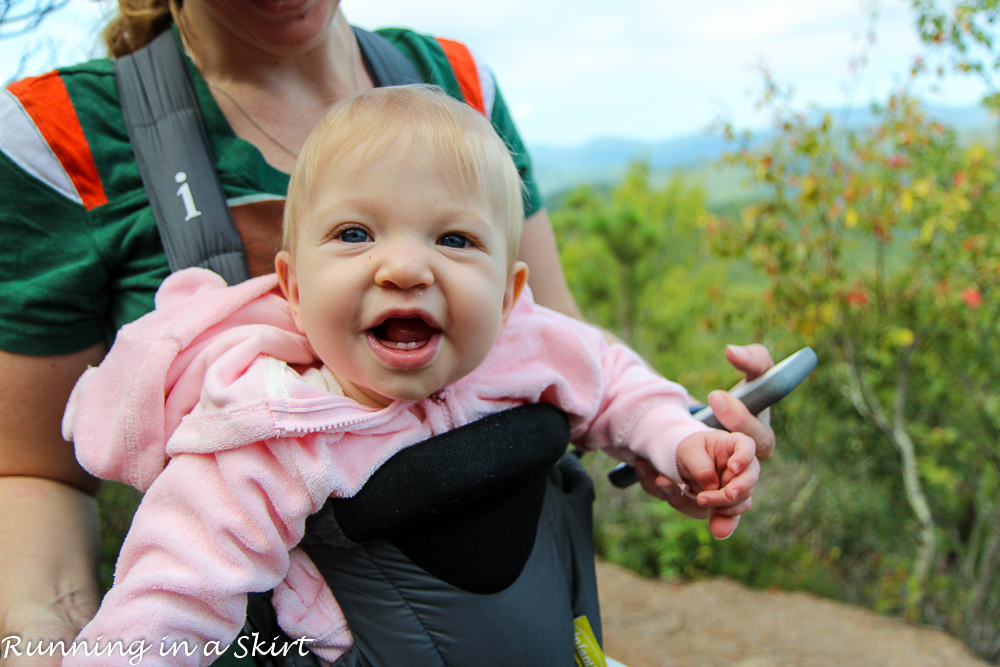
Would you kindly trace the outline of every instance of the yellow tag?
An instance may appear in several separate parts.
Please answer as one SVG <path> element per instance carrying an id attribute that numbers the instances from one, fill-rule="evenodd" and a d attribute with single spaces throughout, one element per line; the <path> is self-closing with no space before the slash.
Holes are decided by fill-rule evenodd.
<path id="1" fill-rule="evenodd" d="M 574 636 L 576 655 L 576 663 L 578 667 L 608 667 L 603 652 L 595 637 L 590 624 L 586 616 L 580 616 L 574 620 L 575 631 Z"/>

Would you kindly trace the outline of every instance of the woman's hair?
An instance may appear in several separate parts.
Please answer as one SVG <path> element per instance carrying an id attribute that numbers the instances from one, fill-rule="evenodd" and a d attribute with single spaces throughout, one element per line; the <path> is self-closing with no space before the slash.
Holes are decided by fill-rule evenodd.
<path id="1" fill-rule="evenodd" d="M 109 55 L 116 58 L 128 55 L 147 45 L 157 36 L 171 27 L 182 0 L 118 0 L 118 14 L 107 24 L 102 33 Z"/>
<path id="2" fill-rule="evenodd" d="M 391 168 L 393 159 L 403 159 L 411 147 L 435 152 L 445 163 L 450 173 L 470 190 L 481 193 L 497 225 L 501 225 L 508 244 L 510 267 L 516 259 L 524 220 L 521 179 L 508 149 L 487 118 L 469 106 L 447 95 L 436 85 L 410 85 L 365 90 L 331 106 L 304 143 L 291 176 L 284 215 L 283 248 L 294 254 L 296 228 L 311 211 L 314 185 L 322 178 L 327 167 L 349 152 L 359 151 L 362 165 L 388 160 L 387 168 Z"/>

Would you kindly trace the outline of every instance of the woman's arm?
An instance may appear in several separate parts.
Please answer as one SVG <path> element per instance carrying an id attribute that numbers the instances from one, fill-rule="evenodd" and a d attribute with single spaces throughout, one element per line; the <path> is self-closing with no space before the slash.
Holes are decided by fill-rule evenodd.
<path id="1" fill-rule="evenodd" d="M 543 208 L 525 220 L 520 246 L 519 259 L 527 263 L 529 268 L 528 283 L 536 303 L 583 321 L 583 317 L 571 293 L 561 266 L 556 238 L 547 211 Z"/>
<path id="2" fill-rule="evenodd" d="M 105 352 L 104 344 L 80 352 L 53 357 L 38 357 L 0 352 L 0 546 L 0 640 L 14 636 L 27 640 L 71 641 L 97 610 L 100 599 L 97 577 L 98 544 L 99 540 L 95 494 L 100 484 L 77 464 L 71 444 L 62 440 L 60 428 L 63 409 L 77 378 L 89 364 L 98 364 Z M 61 664 L 61 657 L 17 657 L 13 640 L 0 645 L 0 660 L 10 667 L 49 667 Z"/>

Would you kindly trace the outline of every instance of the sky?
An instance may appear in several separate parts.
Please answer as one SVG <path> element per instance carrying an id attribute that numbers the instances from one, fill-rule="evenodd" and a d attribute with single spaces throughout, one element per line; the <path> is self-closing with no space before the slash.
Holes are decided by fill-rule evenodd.
<path id="1" fill-rule="evenodd" d="M 796 104 L 829 107 L 858 106 L 884 98 L 902 80 L 919 49 L 909 5 L 905 0 L 881 0 L 875 25 L 876 43 L 866 48 L 870 0 L 752 0 L 613 0 L 508 0 L 478 3 L 467 0 L 342 0 L 341 8 L 352 23 L 365 28 L 402 26 L 463 41 L 492 69 L 527 145 L 578 146 L 606 137 L 653 142 L 701 132 L 719 118 L 731 119 L 738 128 L 760 128 L 767 120 L 754 106 L 761 87 L 760 64 L 765 63 L 777 81 L 794 89 Z M 47 19 L 38 33 L 29 39 L 0 41 L 0 81 L 8 80 L 15 72 L 20 52 L 34 48 L 24 75 L 101 53 L 94 39 L 110 5 L 108 0 L 70 0 L 68 7 Z M 969 79 L 949 81 L 940 92 L 923 91 L 924 100 L 939 106 L 970 106 L 979 100 L 982 90 Z M 852 77 L 849 63 L 868 48 L 868 64 L 859 77 Z"/>

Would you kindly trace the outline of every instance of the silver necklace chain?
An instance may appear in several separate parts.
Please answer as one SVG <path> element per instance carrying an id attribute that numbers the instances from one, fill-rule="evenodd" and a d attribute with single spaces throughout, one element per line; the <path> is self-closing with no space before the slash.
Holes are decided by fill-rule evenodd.
<path id="1" fill-rule="evenodd" d="M 227 91 L 206 78 L 205 80 L 208 86 L 224 95 L 228 99 L 229 99 L 248 121 L 267 138 L 294 158 L 298 158 L 298 152 L 294 151 L 281 141 L 269 131 Z M 355 93 L 360 89 L 360 78 L 358 62 L 358 46 L 356 40 L 352 40 L 353 44 L 352 53 L 352 62 L 354 77 L 354 81 Z"/>

